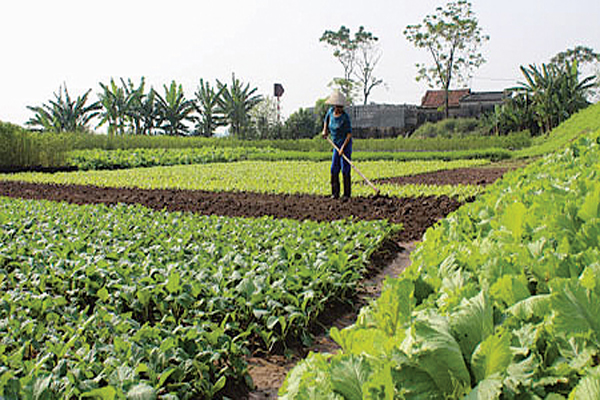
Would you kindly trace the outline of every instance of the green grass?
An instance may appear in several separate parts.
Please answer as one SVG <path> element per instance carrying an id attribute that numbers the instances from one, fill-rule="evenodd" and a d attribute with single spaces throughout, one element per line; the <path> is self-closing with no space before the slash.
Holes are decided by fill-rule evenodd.
<path id="1" fill-rule="evenodd" d="M 589 136 L 593 132 L 600 128 L 600 103 L 597 103 L 579 112 L 560 125 L 549 133 L 535 138 L 531 147 L 525 148 L 514 152 L 513 158 L 532 158 L 545 155 L 563 148 L 580 137 Z"/>

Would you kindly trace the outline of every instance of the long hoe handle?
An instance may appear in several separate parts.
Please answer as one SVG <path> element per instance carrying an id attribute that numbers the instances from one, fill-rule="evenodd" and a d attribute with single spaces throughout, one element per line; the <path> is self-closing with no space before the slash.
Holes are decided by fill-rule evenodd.
<path id="1" fill-rule="evenodd" d="M 343 152 L 342 156 L 351 166 L 365 181 L 375 192 L 377 194 L 379 194 L 380 190 L 376 187 L 373 184 L 369 179 L 365 177 L 362 173 L 351 161 Z M 339 148 L 338 148 L 332 140 L 328 137 L 327 138 L 327 139 L 336 151 L 340 152 Z"/>

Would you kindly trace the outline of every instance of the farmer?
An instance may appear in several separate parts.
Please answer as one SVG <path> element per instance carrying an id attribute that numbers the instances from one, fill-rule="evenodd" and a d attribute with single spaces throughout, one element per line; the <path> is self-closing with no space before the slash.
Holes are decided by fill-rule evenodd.
<path id="1" fill-rule="evenodd" d="M 336 90 L 331 95 L 325 103 L 332 106 L 328 111 L 324 119 L 324 125 L 322 134 L 325 139 L 331 132 L 331 137 L 339 151 L 334 148 L 333 152 L 331 168 L 331 186 L 333 198 L 339 198 L 340 190 L 339 172 L 342 171 L 344 189 L 343 196 L 345 200 L 351 197 L 351 164 L 342 157 L 342 153 L 349 159 L 351 159 L 352 148 L 351 125 L 350 117 L 344 110 L 346 101 L 342 93 Z"/>

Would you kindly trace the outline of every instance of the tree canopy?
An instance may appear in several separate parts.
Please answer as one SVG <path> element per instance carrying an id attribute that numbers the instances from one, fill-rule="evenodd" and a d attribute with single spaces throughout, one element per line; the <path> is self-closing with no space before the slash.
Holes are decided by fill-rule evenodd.
<path id="1" fill-rule="evenodd" d="M 338 60 L 342 66 L 344 71 L 343 77 L 334 78 L 330 86 L 338 87 L 351 104 L 354 101 L 356 89 L 360 88 L 362 92 L 364 104 L 367 104 L 368 98 L 373 88 L 383 83 L 383 80 L 376 78 L 373 71 L 381 56 L 381 52 L 377 43 L 379 39 L 361 25 L 352 37 L 350 30 L 346 27 L 342 25 L 338 31 L 325 30 L 319 41 L 323 42 L 333 48 L 333 54 Z"/>
<path id="2" fill-rule="evenodd" d="M 429 65 L 417 63 L 418 72 L 416 80 L 426 80 L 431 87 L 437 86 L 442 88 L 445 92 L 445 113 L 448 118 L 448 92 L 454 82 L 463 83 L 470 77 L 473 70 L 486 61 L 479 50 L 482 44 L 489 40 L 489 36 L 483 34 L 470 2 L 466 0 L 458 0 L 447 3 L 445 7 L 437 7 L 435 13 L 425 17 L 422 23 L 414 25 L 408 25 L 404 31 L 406 38 L 418 48 L 426 49 L 432 57 L 433 63 Z"/>

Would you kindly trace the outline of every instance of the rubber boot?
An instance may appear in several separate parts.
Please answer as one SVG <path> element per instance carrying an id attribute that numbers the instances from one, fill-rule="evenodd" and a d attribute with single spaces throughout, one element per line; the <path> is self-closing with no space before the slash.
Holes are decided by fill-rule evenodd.
<path id="1" fill-rule="evenodd" d="M 350 198 L 351 196 L 351 175 L 349 174 L 345 174 L 347 175 L 343 175 L 343 183 L 344 187 L 343 189 L 344 191 L 343 196 L 346 200 Z"/>
<path id="2" fill-rule="evenodd" d="M 340 187 L 339 174 L 331 174 L 331 181 L 332 197 L 336 199 L 339 198 L 340 192 Z"/>

